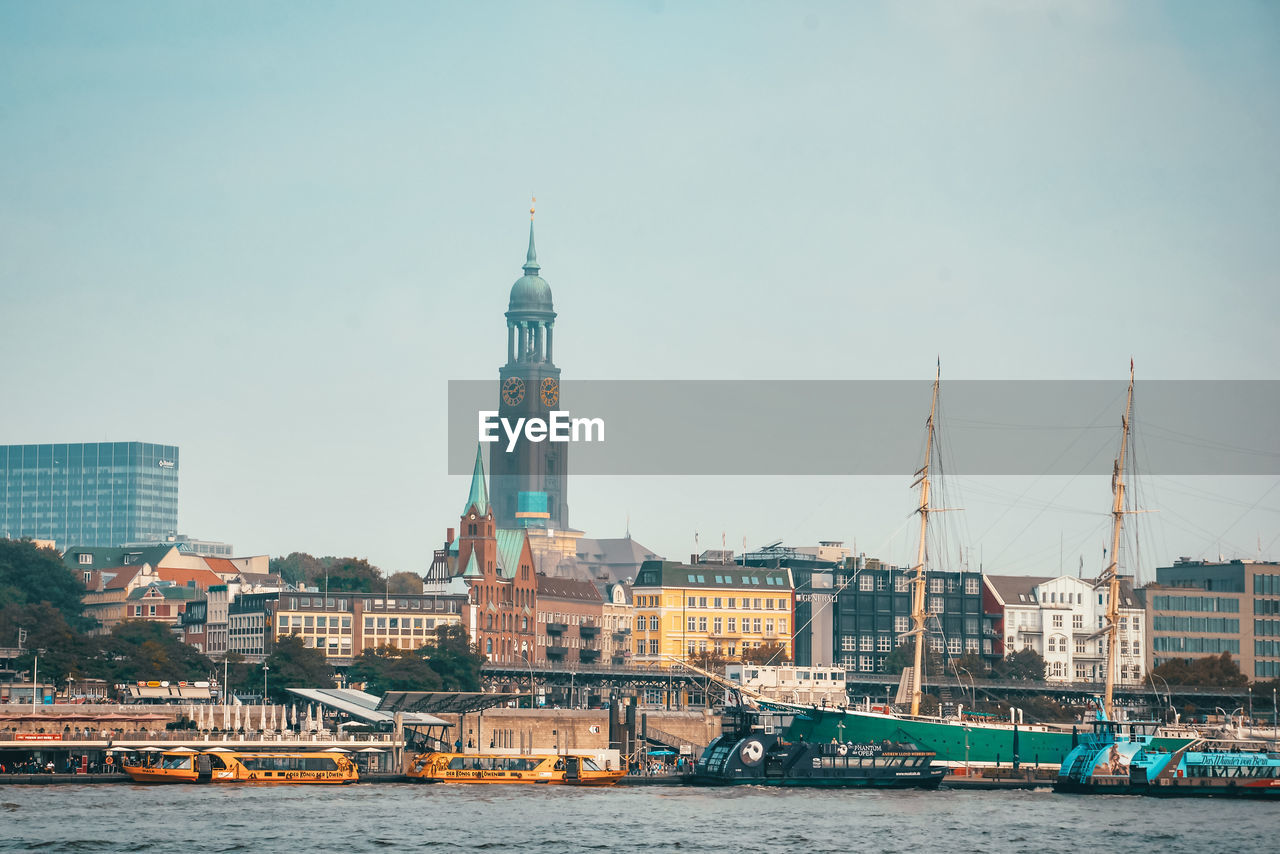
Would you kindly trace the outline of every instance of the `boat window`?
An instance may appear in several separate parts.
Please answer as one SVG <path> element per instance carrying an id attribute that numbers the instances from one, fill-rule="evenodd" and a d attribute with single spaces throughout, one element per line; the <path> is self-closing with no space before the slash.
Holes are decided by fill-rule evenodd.
<path id="1" fill-rule="evenodd" d="M 581 760 L 582 768 L 586 770 L 597 771 L 601 770 L 599 766 L 590 758 L 585 757 Z"/>
<path id="2" fill-rule="evenodd" d="M 188 754 L 187 755 L 165 756 L 162 761 L 161 767 L 166 769 L 191 770 L 192 766 L 192 756 Z"/>

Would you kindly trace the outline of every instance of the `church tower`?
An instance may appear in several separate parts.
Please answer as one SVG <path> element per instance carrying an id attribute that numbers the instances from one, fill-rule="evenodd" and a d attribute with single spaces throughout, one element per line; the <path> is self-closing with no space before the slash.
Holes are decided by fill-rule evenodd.
<path id="1" fill-rule="evenodd" d="M 529 241 L 523 276 L 512 285 L 507 313 L 507 363 L 500 368 L 499 415 L 514 424 L 518 418 L 548 418 L 551 411 L 560 409 L 560 371 L 553 362 L 554 310 L 550 285 L 539 275 L 540 267 L 536 255 L 532 207 Z M 529 442 L 522 438 L 509 453 L 504 442 L 490 445 L 493 502 L 498 528 L 517 528 L 535 524 L 562 531 L 569 527 L 567 507 L 567 443 Z"/>

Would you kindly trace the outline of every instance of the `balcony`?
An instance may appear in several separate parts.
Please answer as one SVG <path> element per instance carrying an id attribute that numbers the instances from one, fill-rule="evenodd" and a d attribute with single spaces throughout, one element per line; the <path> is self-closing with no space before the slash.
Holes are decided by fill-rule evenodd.
<path id="1" fill-rule="evenodd" d="M 560 622 L 548 622 L 546 625 L 546 630 L 548 634 L 560 635 L 567 631 L 567 624 Z"/>
<path id="2" fill-rule="evenodd" d="M 583 622 L 578 626 L 581 637 L 586 638 L 597 638 L 601 630 L 599 625 L 595 623 L 587 623 Z"/>
<path id="3" fill-rule="evenodd" d="M 549 659 L 561 660 L 567 655 L 568 647 L 563 645 L 551 645 L 546 648 L 546 654 Z"/>
<path id="4" fill-rule="evenodd" d="M 617 629 L 611 633 L 615 640 L 624 640 L 631 635 L 632 631 L 630 628 L 623 628 L 621 629 Z"/>
<path id="5" fill-rule="evenodd" d="M 584 663 L 594 663 L 598 661 L 601 653 L 599 649 L 589 648 L 584 648 L 579 650 L 580 656 L 580 660 Z"/>

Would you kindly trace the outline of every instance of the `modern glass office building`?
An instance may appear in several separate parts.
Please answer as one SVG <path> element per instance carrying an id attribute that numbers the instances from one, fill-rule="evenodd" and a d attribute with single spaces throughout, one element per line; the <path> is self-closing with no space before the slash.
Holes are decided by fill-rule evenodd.
<path id="1" fill-rule="evenodd" d="M 177 532 L 179 449 L 175 446 L 135 442 L 22 445 L 0 446 L 0 537 L 54 540 L 59 551 L 71 546 L 117 546 L 127 543 L 163 541 Z"/>

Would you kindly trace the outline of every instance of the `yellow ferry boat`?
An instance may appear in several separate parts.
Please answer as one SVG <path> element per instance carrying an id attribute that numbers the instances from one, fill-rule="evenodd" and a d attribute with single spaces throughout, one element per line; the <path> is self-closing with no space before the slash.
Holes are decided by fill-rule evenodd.
<path id="1" fill-rule="evenodd" d="M 192 783 L 341 784 L 358 782 L 358 771 L 355 765 L 345 754 L 325 752 L 292 753 L 288 752 L 244 752 L 213 750 L 201 753 L 185 749 L 162 752 L 152 764 L 124 764 L 123 769 L 135 782 L 154 783 Z"/>
<path id="2" fill-rule="evenodd" d="M 592 757 L 563 754 L 509 755 L 494 755 L 433 752 L 416 755 L 410 764 L 407 775 L 410 779 L 423 782 L 541 784 L 591 786 L 612 786 L 626 774 L 624 768 L 601 768 Z"/>

